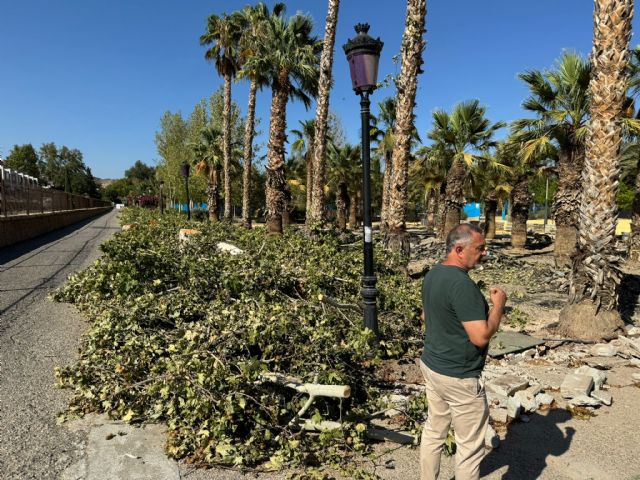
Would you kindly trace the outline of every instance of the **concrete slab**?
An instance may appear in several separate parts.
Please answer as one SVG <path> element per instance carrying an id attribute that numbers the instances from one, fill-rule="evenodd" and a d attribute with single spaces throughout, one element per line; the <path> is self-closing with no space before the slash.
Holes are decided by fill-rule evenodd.
<path id="1" fill-rule="evenodd" d="M 588 396 L 592 390 L 594 385 L 592 376 L 573 373 L 566 375 L 566 376 L 561 386 L 561 395 L 565 398 L 573 398 L 581 396 Z"/>
<path id="2" fill-rule="evenodd" d="M 512 395 L 517 391 L 526 389 L 529 385 L 529 381 L 521 377 L 507 374 L 493 379 L 486 383 L 486 389 L 490 391 L 507 397 Z"/>
<path id="3" fill-rule="evenodd" d="M 73 465 L 64 473 L 62 478 L 68 480 L 81 478 L 85 480 L 127 480 L 131 479 L 142 480 L 180 480 L 180 474 L 177 462 L 168 458 L 164 451 L 165 434 L 166 428 L 162 425 L 148 425 L 140 427 L 134 427 L 126 423 L 113 421 L 106 421 L 102 423 L 94 423 L 89 430 L 84 460 L 79 464 Z"/>
<path id="4" fill-rule="evenodd" d="M 544 343 L 544 340 L 540 339 L 518 332 L 497 332 L 491 340 L 489 347 L 488 356 L 497 357 L 512 353 L 523 351 Z"/>

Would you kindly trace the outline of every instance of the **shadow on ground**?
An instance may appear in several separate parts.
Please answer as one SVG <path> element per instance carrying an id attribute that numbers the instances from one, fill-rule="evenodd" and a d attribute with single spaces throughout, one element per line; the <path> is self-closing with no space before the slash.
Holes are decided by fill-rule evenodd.
<path id="1" fill-rule="evenodd" d="M 481 468 L 481 478 L 506 466 L 507 470 L 501 478 L 505 480 L 533 480 L 539 478 L 546 467 L 548 457 L 561 455 L 569 449 L 575 430 L 571 427 L 563 427 L 562 424 L 571 418 L 570 413 L 563 409 L 550 410 L 546 415 L 536 414 L 530 415 L 530 424 L 514 423 L 509 426 L 506 437 L 501 443 L 499 448 L 491 451 L 483 461 Z"/>

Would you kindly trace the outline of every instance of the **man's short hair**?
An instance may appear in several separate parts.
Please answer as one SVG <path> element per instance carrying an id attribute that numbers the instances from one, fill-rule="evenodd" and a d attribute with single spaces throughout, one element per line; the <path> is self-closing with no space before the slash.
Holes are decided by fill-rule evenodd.
<path id="1" fill-rule="evenodd" d="M 483 235 L 482 230 L 478 226 L 467 223 L 463 223 L 453 228 L 448 234 L 446 240 L 446 254 L 450 253 L 455 247 L 457 245 L 467 245 L 471 240 L 474 232 Z"/>

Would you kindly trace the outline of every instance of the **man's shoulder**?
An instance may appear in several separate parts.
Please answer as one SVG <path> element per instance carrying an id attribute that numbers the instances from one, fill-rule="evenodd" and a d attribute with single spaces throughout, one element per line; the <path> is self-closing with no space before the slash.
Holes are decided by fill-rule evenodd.
<path id="1" fill-rule="evenodd" d="M 466 272 L 462 268 L 450 265 L 446 265 L 439 263 L 432 267 L 426 275 L 426 278 L 431 278 L 435 277 L 453 281 L 472 281 Z"/>

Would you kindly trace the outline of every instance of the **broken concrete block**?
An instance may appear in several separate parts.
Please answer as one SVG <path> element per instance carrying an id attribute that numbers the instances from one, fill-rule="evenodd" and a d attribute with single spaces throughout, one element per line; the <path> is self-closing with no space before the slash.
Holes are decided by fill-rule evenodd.
<path id="1" fill-rule="evenodd" d="M 640 367 L 640 359 L 639 359 L 634 358 L 630 359 L 630 364 L 637 367 Z"/>
<path id="2" fill-rule="evenodd" d="M 507 416 L 508 418 L 507 410 L 503 408 L 496 408 L 494 409 L 490 409 L 489 414 L 490 417 L 494 422 L 505 423 L 507 422 Z"/>
<path id="3" fill-rule="evenodd" d="M 614 346 L 610 344 L 596 344 L 591 347 L 590 352 L 593 356 L 609 357 L 613 357 L 618 353 L 618 349 Z"/>
<path id="4" fill-rule="evenodd" d="M 513 375 L 506 374 L 496 378 L 487 383 L 486 388 L 488 390 L 507 397 L 512 395 L 517 391 L 523 390 L 528 387 L 529 383 L 526 379 Z"/>
<path id="5" fill-rule="evenodd" d="M 572 398 L 580 396 L 588 396 L 591 391 L 592 391 L 594 382 L 592 376 L 573 373 L 567 375 L 564 379 L 560 388 L 563 398 Z"/>
<path id="6" fill-rule="evenodd" d="M 539 384 L 533 384 L 523 391 L 525 391 L 529 395 L 533 397 L 534 397 L 539 393 L 542 391 L 542 386 Z"/>
<path id="7" fill-rule="evenodd" d="M 612 396 L 610 392 L 603 390 L 596 390 L 591 393 L 591 397 L 599 401 L 603 404 L 609 407 L 612 403 Z"/>
<path id="8" fill-rule="evenodd" d="M 600 401 L 588 396 L 584 395 L 579 395 L 569 400 L 568 405 L 572 406 L 600 407 L 601 403 Z"/>
<path id="9" fill-rule="evenodd" d="M 493 428 L 489 425 L 486 432 L 485 437 L 485 447 L 489 447 L 494 449 L 499 447 L 500 443 L 500 439 L 499 437 Z"/>
<path id="10" fill-rule="evenodd" d="M 507 406 L 507 415 L 512 418 L 517 419 L 521 413 L 522 407 L 518 399 L 514 397 L 508 397 Z"/>
<path id="11" fill-rule="evenodd" d="M 575 370 L 575 373 L 583 375 L 587 375 L 592 377 L 594 382 L 594 390 L 600 390 L 602 386 L 605 382 L 607 377 L 606 373 L 600 370 L 584 365 Z"/>
<path id="12" fill-rule="evenodd" d="M 638 381 L 640 381 L 640 373 L 633 373 L 632 376 L 633 380 Z"/>
<path id="13" fill-rule="evenodd" d="M 552 404 L 554 400 L 554 397 L 546 393 L 538 393 L 540 394 L 536 395 L 535 399 L 538 405 L 538 407 L 543 406 L 548 406 Z"/>
<path id="14" fill-rule="evenodd" d="M 534 396 L 527 392 L 527 390 L 523 390 L 515 393 L 513 398 L 517 399 L 525 412 L 532 412 L 536 411 L 538 406 Z"/>

